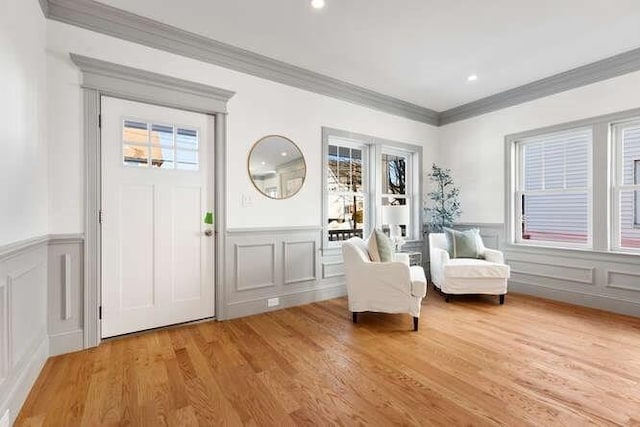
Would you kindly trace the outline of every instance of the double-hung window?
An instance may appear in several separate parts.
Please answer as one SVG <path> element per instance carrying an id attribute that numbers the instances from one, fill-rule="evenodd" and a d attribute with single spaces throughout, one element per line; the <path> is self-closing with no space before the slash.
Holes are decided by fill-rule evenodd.
<path id="1" fill-rule="evenodd" d="M 368 149 L 366 145 L 351 141 L 336 138 L 332 138 L 328 147 L 327 170 L 327 197 L 328 241 L 334 241 L 345 240 L 354 236 L 363 237 L 368 230 L 367 217 L 369 208 L 367 198 L 367 183 Z"/>
<path id="2" fill-rule="evenodd" d="M 640 251 L 640 121 L 635 121 L 619 123 L 612 126 L 614 141 L 614 171 L 612 195 L 613 199 L 612 207 L 614 224 L 613 231 L 613 245 L 614 249 L 626 251 Z"/>
<path id="3" fill-rule="evenodd" d="M 391 149 L 383 146 L 381 156 L 381 186 L 380 205 L 382 209 L 382 213 L 380 222 L 385 226 L 399 225 L 403 237 L 410 236 L 411 232 L 409 215 L 413 206 L 412 201 L 412 169 L 411 153 Z M 400 213 L 397 217 L 406 217 L 400 220 L 404 224 L 388 224 L 390 221 L 385 213 L 389 212 L 386 207 L 395 206 Z"/>
<path id="4" fill-rule="evenodd" d="M 571 247 L 589 247 L 592 241 L 591 230 L 591 168 L 592 129 L 589 127 L 533 136 L 516 141 L 516 158 L 515 241 L 522 243 L 534 243 Z"/>
<path id="5" fill-rule="evenodd" d="M 338 246 L 339 242 L 354 237 L 367 238 L 375 226 L 385 231 L 399 230 L 405 240 L 419 239 L 421 222 L 421 209 L 419 173 L 422 154 L 421 147 L 327 128 L 323 128 L 325 182 L 324 214 L 325 246 Z"/>

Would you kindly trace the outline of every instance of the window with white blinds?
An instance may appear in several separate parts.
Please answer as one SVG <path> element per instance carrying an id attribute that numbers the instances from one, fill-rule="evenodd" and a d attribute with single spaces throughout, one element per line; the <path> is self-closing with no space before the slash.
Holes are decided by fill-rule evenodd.
<path id="1" fill-rule="evenodd" d="M 591 242 L 591 165 L 592 131 L 590 127 L 535 136 L 517 141 L 518 163 L 519 167 L 518 174 L 516 219 L 517 231 L 516 240 L 520 242 L 543 242 L 561 246 L 589 246 Z"/>
<path id="2" fill-rule="evenodd" d="M 614 221 L 613 245 L 615 249 L 630 251 L 640 251 L 640 125 L 640 121 L 635 121 L 613 125 L 613 132 L 615 143 L 615 168 L 613 190 L 612 216 Z"/>

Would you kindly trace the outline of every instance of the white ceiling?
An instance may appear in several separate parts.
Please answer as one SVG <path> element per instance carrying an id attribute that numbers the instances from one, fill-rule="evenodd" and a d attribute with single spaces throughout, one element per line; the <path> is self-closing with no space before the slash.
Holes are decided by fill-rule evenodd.
<path id="1" fill-rule="evenodd" d="M 629 50 L 640 47 L 640 0 L 326 0 L 326 8 L 318 11 L 311 8 L 307 0 L 98 0 L 104 3 L 239 47 L 439 111 L 444 110 Z M 468 83 L 466 77 L 473 72 L 480 77 L 475 83 Z"/>

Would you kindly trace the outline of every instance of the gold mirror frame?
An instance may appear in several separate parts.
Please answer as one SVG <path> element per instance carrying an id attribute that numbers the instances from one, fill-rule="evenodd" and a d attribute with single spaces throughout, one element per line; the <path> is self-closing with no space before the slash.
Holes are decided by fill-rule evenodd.
<path id="1" fill-rule="evenodd" d="M 271 134 L 262 137 L 253 144 L 251 149 L 247 158 L 247 170 L 251 183 L 258 192 L 268 198 L 275 200 L 284 200 L 293 197 L 298 194 L 305 184 L 307 173 L 307 168 L 305 156 L 299 146 L 289 138 L 282 135 L 275 134 Z M 287 141 L 299 154 L 302 161 L 303 171 L 302 180 L 297 188 L 291 194 L 287 194 L 281 197 L 275 197 L 267 193 L 257 185 L 253 177 L 251 169 L 251 159 L 254 152 L 259 145 L 269 138 L 280 138 Z"/>

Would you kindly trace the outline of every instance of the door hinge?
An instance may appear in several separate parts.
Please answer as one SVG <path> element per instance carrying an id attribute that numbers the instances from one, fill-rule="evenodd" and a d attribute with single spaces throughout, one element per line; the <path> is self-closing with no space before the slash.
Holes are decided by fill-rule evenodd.
<path id="1" fill-rule="evenodd" d="M 102 119 L 101 119 L 102 117 L 100 113 L 98 116 L 98 127 L 101 128 L 102 126 Z"/>
<path id="2" fill-rule="evenodd" d="M 101 304 L 98 308 L 98 314 L 99 320 L 102 320 L 102 308 Z"/>
<path id="3" fill-rule="evenodd" d="M 99 212 L 98 219 L 100 224 L 104 223 L 103 222 L 103 210 L 100 210 Z"/>

